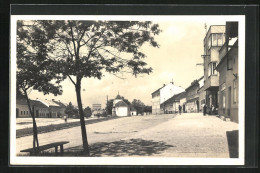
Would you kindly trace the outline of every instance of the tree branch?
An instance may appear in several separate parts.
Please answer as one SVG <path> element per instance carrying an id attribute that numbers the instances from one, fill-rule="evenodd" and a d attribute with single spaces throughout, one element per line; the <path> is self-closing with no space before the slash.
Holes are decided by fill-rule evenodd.
<path id="1" fill-rule="evenodd" d="M 75 80 L 74 82 L 73 79 L 69 76 L 71 75 L 67 75 L 73 84 L 76 86 Z"/>

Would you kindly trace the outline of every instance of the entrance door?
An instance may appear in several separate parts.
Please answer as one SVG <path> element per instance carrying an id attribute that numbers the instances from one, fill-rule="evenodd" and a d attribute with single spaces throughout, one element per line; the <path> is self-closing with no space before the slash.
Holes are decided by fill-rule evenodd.
<path id="1" fill-rule="evenodd" d="M 231 85 L 228 89 L 228 101 L 227 110 L 228 112 L 227 111 L 228 116 L 230 116 L 231 102 Z"/>

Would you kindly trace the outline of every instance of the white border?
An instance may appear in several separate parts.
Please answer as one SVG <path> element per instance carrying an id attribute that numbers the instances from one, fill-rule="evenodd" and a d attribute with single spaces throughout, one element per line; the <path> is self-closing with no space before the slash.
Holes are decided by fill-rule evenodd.
<path id="1" fill-rule="evenodd" d="M 11 46 L 10 70 L 11 68 L 10 77 L 10 99 L 10 149 L 10 165 L 244 165 L 244 153 L 245 149 L 244 146 L 245 140 L 244 136 L 245 134 L 244 130 L 245 120 L 245 15 L 226 15 L 212 16 L 208 15 L 200 16 L 196 15 L 192 16 L 182 16 L 174 15 L 160 16 L 158 15 L 154 16 L 148 15 L 150 16 L 141 15 L 128 16 L 120 15 L 121 16 L 113 15 L 106 16 L 98 15 L 99 16 L 91 15 L 84 16 L 82 15 L 77 16 L 75 15 L 54 15 L 50 16 L 46 15 L 39 15 L 35 16 L 31 15 L 11 15 Z M 146 20 L 155 21 L 202 21 L 209 18 L 213 21 L 220 21 L 224 19 L 227 21 L 239 21 L 239 79 L 239 138 L 239 158 L 188 158 L 156 157 L 144 157 L 146 158 L 134 157 L 91 157 L 89 158 L 83 157 L 20 157 L 16 156 L 16 107 L 16 24 L 17 20 L 115 20 L 120 21 L 128 20 L 148 21 Z"/>

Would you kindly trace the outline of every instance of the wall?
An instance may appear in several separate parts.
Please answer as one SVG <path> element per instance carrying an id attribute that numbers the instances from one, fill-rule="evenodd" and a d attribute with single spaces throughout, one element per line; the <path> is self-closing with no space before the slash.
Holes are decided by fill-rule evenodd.
<path id="1" fill-rule="evenodd" d="M 202 110 L 202 105 L 206 103 L 206 91 L 204 90 L 204 86 L 201 88 L 200 88 L 198 92 L 199 92 L 199 106 L 201 112 Z"/>
<path id="2" fill-rule="evenodd" d="M 160 108 L 160 91 L 157 91 L 157 92 L 153 94 L 152 101 L 152 114 L 160 114 L 161 113 Z"/>
<path id="3" fill-rule="evenodd" d="M 160 90 L 160 104 L 161 104 L 165 101 L 172 97 L 172 96 L 185 91 L 185 89 L 181 87 L 173 85 L 174 84 L 170 83 L 164 87 Z"/>
<path id="4" fill-rule="evenodd" d="M 116 107 L 116 115 L 119 116 L 128 116 L 128 107 Z"/>
<path id="5" fill-rule="evenodd" d="M 238 49 L 234 47 L 233 47 L 228 54 L 228 58 L 231 58 L 232 66 L 232 70 L 227 70 L 227 58 L 223 59 L 223 61 L 221 65 L 220 63 L 219 70 L 220 77 L 219 79 L 220 83 L 219 94 L 219 115 L 222 116 L 228 117 L 231 119 L 231 121 L 238 122 L 238 91 L 239 89 L 238 84 L 238 80 L 234 75 L 234 74 L 238 74 Z M 234 95 L 234 82 L 237 87 L 236 92 Z M 231 88 L 231 96 L 229 99 L 229 88 Z M 225 90 L 222 90 L 223 87 L 222 87 L 225 82 Z M 225 102 L 225 107 L 223 107 L 223 102 Z M 229 115 L 228 116 L 228 111 L 230 111 L 230 118 Z M 230 108 L 229 105 L 229 101 L 230 103 Z M 224 101 L 223 97 L 225 97 Z"/>
<path id="6" fill-rule="evenodd" d="M 27 118 L 31 117 L 29 110 L 27 105 L 16 104 L 16 108 L 19 110 L 19 114 L 18 118 Z M 22 110 L 22 115 L 21 113 Z"/>

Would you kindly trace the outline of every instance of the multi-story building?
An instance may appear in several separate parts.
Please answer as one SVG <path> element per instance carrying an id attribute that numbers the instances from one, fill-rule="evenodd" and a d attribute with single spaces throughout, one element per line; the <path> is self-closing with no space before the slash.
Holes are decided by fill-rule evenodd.
<path id="1" fill-rule="evenodd" d="M 194 80 L 188 88 L 186 88 L 186 112 L 199 112 L 200 110 L 199 93 L 200 87 L 201 89 L 201 85 L 203 82 L 203 77 L 199 78 L 198 80 Z"/>
<path id="2" fill-rule="evenodd" d="M 204 91 L 206 91 L 206 97 L 205 99 L 208 110 L 213 106 L 216 108 L 218 107 L 218 100 L 219 80 L 219 76 L 217 70 L 216 72 L 216 67 L 219 62 L 219 51 L 225 42 L 225 25 L 212 25 L 207 32 L 207 33 L 204 39 L 204 55 L 202 55 L 204 63 Z"/>
<path id="3" fill-rule="evenodd" d="M 226 25 L 226 42 L 221 48 L 219 52 L 220 56 L 219 57 L 220 59 L 216 69 L 219 73 L 219 108 L 218 112 L 220 116 L 224 116 L 225 118 L 229 118 L 232 120 L 230 121 L 238 122 L 238 78 L 239 80 L 238 72 L 239 74 L 238 67 L 238 22 L 227 22 Z"/>
<path id="4" fill-rule="evenodd" d="M 169 99 L 173 96 L 180 93 L 185 91 L 185 89 L 179 86 L 174 85 L 172 81 L 171 83 L 170 83 L 166 85 L 164 83 L 163 87 L 160 88 L 155 91 L 151 94 L 152 96 L 152 113 L 155 114 L 159 114 L 166 113 L 165 111 L 165 107 L 163 103 Z"/>

